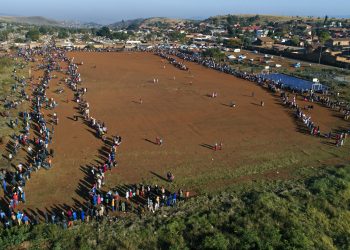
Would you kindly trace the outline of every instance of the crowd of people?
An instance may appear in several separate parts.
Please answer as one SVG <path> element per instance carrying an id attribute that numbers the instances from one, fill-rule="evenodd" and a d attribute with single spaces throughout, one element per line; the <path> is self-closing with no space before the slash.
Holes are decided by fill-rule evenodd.
<path id="1" fill-rule="evenodd" d="M 156 50 L 154 53 L 162 58 L 167 60 L 171 65 L 173 65 L 181 70 L 189 71 L 188 70 L 190 69 L 183 63 L 185 62 L 180 62 L 173 57 L 168 55 L 169 54 L 165 53 L 161 50 Z"/>
<path id="2" fill-rule="evenodd" d="M 278 92 L 284 95 L 287 91 L 304 96 L 305 100 L 311 103 L 317 103 L 341 112 L 345 120 L 349 119 L 350 113 L 350 104 L 343 101 L 333 100 L 325 93 L 318 94 L 312 91 L 304 92 L 300 90 L 293 89 L 283 86 L 282 82 L 266 79 L 260 74 L 255 74 L 237 70 L 232 68 L 229 64 L 225 63 L 217 62 L 212 58 L 203 57 L 200 53 L 192 53 L 177 49 L 164 48 L 162 47 L 157 50 L 156 54 L 164 58 L 170 58 L 177 57 L 186 61 L 193 62 L 218 71 L 223 72 L 248 81 L 254 82 L 260 86 L 268 89 L 273 92 Z M 311 120 L 311 116 L 307 115 L 297 104 L 295 98 L 292 100 L 288 100 L 288 96 L 282 96 L 282 102 L 286 104 L 293 109 L 295 109 L 296 114 L 296 118 L 302 121 L 312 135 L 321 135 L 319 126 L 318 126 Z M 343 145 L 345 138 L 344 134 L 349 133 L 350 130 L 334 134 L 334 136 L 329 136 L 329 133 L 323 134 L 329 138 L 335 139 L 335 145 Z M 214 91 L 210 97 L 216 97 Z M 264 101 L 261 101 L 261 106 L 264 106 Z"/>
<path id="3" fill-rule="evenodd" d="M 8 147 L 9 150 L 8 159 L 11 164 L 21 148 L 27 155 L 27 161 L 17 164 L 14 172 L 4 170 L 1 176 L 2 186 L 8 206 L 0 212 L 2 222 L 7 226 L 15 222 L 20 225 L 22 223 L 26 224 L 29 223 L 29 216 L 25 213 L 16 209 L 21 201 L 25 203 L 26 199 L 24 188 L 27 181 L 31 178 L 32 172 L 37 171 L 42 167 L 48 169 L 52 167 L 53 150 L 49 146 L 52 141 L 52 137 L 54 132 L 54 122 L 58 119 L 54 114 L 53 119 L 47 120 L 43 109 L 53 110 L 58 104 L 52 99 L 47 97 L 46 91 L 49 87 L 50 80 L 52 79 L 51 72 L 58 69 L 58 65 L 52 55 L 47 54 L 39 68 L 44 69 L 44 74 L 39 83 L 35 84 L 31 81 L 32 92 L 30 96 L 26 94 L 25 89 L 27 85 L 26 81 L 21 81 L 22 87 L 20 91 L 20 97 L 31 102 L 31 111 L 20 112 L 20 117 L 22 121 L 23 128 L 19 134 L 14 134 L 9 144 L 13 146 Z M 38 54 L 31 50 L 20 50 L 18 55 L 23 57 L 27 61 L 33 62 L 32 57 Z M 13 123 L 18 127 L 19 123 L 17 120 Z"/>
<path id="4" fill-rule="evenodd" d="M 31 101 L 31 112 L 21 112 L 21 117 L 24 132 L 14 136 L 8 157 L 10 163 L 19 150 L 23 149 L 27 155 L 28 162 L 17 164 L 15 172 L 7 171 L 0 172 L 0 178 L 8 206 L 0 210 L 0 219 L 7 228 L 16 225 L 39 224 L 40 220 L 37 214 L 29 214 L 18 209 L 19 202 L 25 203 L 26 199 L 24 188 L 32 173 L 42 168 L 49 169 L 53 166 L 52 162 L 54 152 L 50 145 L 53 139 L 54 126 L 58 125 L 58 116 L 53 110 L 59 105 L 53 98 L 49 98 L 47 94 L 54 71 L 66 74 L 65 84 L 74 92 L 74 99 L 85 122 L 96 131 L 96 136 L 104 141 L 105 147 L 109 148 L 105 161 L 97 167 L 92 166 L 89 173 L 93 180 L 91 188 L 87 194 L 86 204 L 77 208 L 71 208 L 67 210 L 42 212 L 46 223 L 59 223 L 68 228 L 76 221 L 102 220 L 107 217 L 113 217 L 113 212 L 125 213 L 130 212 L 141 214 L 146 210 L 154 212 L 165 206 L 174 206 L 177 200 L 181 200 L 189 196 L 189 192 L 169 192 L 162 187 L 147 185 L 130 185 L 128 189 L 116 188 L 107 192 L 102 189 L 105 184 L 105 173 L 117 165 L 116 154 L 123 138 L 119 135 L 112 136 L 109 140 L 107 136 L 108 131 L 105 123 L 97 120 L 90 115 L 90 104 L 84 99 L 87 89 L 80 86 L 82 82 L 78 69 L 78 64 L 74 63 L 74 58 L 68 58 L 64 50 L 58 49 L 53 44 L 41 49 L 20 49 L 18 55 L 28 62 L 36 62 L 38 57 L 43 58 L 37 69 L 44 72 L 39 83 L 34 84 L 31 77 L 31 95 L 27 95 L 23 89 L 28 86 L 25 81 L 17 79 L 16 84 L 20 83 L 23 88 L 20 92 L 22 99 Z M 16 118 L 10 126 L 18 126 L 20 122 Z M 67 68 L 61 67 L 62 63 L 67 64 Z M 168 180 L 173 181 L 173 174 Z M 79 115 L 75 115 L 76 121 Z M 46 114 L 53 111 L 53 114 Z M 160 139 L 160 146 L 163 140 Z"/>
<path id="5" fill-rule="evenodd" d="M 89 201 L 87 206 L 90 212 L 99 218 L 103 215 L 111 212 L 125 212 L 137 210 L 140 214 L 145 207 L 153 213 L 163 206 L 170 206 L 175 205 L 177 199 L 183 199 L 184 195 L 182 189 L 177 193 L 171 193 L 165 190 L 164 187 L 158 188 L 158 186 L 153 187 L 148 185 L 146 186 L 141 184 L 129 186 L 126 190 L 121 189 L 104 192 L 103 187 L 105 184 L 105 173 L 113 168 L 117 166 L 116 155 L 118 149 L 122 142 L 122 136 L 116 135 L 109 139 L 107 137 L 107 127 L 105 123 L 98 121 L 90 115 L 89 109 L 90 107 L 89 103 L 85 100 L 84 95 L 88 90 L 85 88 L 79 88 L 81 81 L 80 75 L 78 71 L 79 66 L 70 59 L 67 72 L 68 77 L 65 81 L 68 87 L 74 91 L 75 100 L 79 106 L 80 112 L 87 124 L 96 131 L 96 136 L 105 142 L 104 148 L 108 149 L 107 156 L 104 162 L 96 167 L 92 166 L 90 170 L 90 174 L 94 182 L 88 194 Z M 158 145 L 162 145 L 164 139 L 157 137 L 156 140 Z M 174 177 L 171 173 L 168 181 L 174 181 Z M 189 196 L 189 192 L 185 193 Z M 137 207 L 135 208 L 134 203 Z"/>
<path id="6" fill-rule="evenodd" d="M 105 173 L 118 165 L 116 157 L 118 149 L 123 141 L 121 135 L 115 135 L 108 138 L 108 129 L 104 122 L 96 120 L 90 113 L 90 103 L 84 98 L 88 88 L 83 87 L 78 63 L 74 63 L 74 58 L 68 58 L 64 50 L 56 48 L 53 43 L 42 49 L 21 49 L 18 55 L 28 62 L 35 62 L 39 56 L 44 61 L 38 66 L 38 70 L 43 70 L 44 74 L 36 85 L 31 81 L 32 93 L 28 94 L 24 89 L 29 86 L 25 80 L 13 74 L 16 83 L 13 89 L 15 92 L 21 86 L 19 101 L 5 101 L 8 109 L 16 108 L 20 101 L 31 101 L 32 109 L 21 113 L 20 120 L 16 119 L 10 122 L 12 127 L 18 126 L 22 121 L 23 131 L 19 134 L 13 136 L 8 157 L 10 163 L 21 148 L 28 154 L 28 161 L 17 165 L 14 172 L 6 171 L 0 173 L 0 178 L 8 206 L 0 210 L 0 219 L 6 227 L 23 224 L 27 225 L 40 223 L 38 216 L 17 209 L 20 202 L 25 203 L 26 197 L 24 189 L 33 172 L 37 171 L 41 168 L 50 169 L 53 165 L 54 152 L 50 145 L 53 139 L 54 127 L 58 125 L 58 117 L 56 113 L 45 115 L 45 113 L 54 111 L 58 104 L 53 98 L 49 98 L 47 94 L 54 71 L 66 74 L 65 85 L 74 92 L 74 100 L 77 104 L 80 114 L 85 122 L 96 131 L 96 136 L 103 140 L 107 155 L 102 164 L 89 168 L 89 174 L 92 180 L 91 186 L 88 191 L 86 203 L 82 206 L 59 211 L 43 212 L 46 223 L 59 223 L 66 227 L 73 225 L 75 221 L 102 220 L 117 213 L 135 212 L 141 215 L 146 211 L 153 213 L 162 207 L 175 206 L 178 200 L 186 200 L 189 196 L 189 191 L 170 192 L 163 187 L 139 184 L 118 187 L 105 191 Z M 297 103 L 295 96 L 289 97 L 278 82 L 264 79 L 260 76 L 232 69 L 228 64 L 215 62 L 215 60 L 202 57 L 200 54 L 190 54 L 179 50 L 167 49 L 158 49 L 153 52 L 161 57 L 166 59 L 181 70 L 189 70 L 184 61 L 195 62 L 204 66 L 251 81 L 274 92 L 280 92 L 283 104 L 295 110 L 296 118 L 303 122 L 313 136 L 321 136 L 320 129 Z M 329 96 L 319 95 L 311 92 L 303 97 L 311 103 L 316 102 L 331 108 L 337 109 L 344 114 L 344 119 L 349 119 L 349 105 L 342 102 L 330 100 Z M 343 146 L 347 133 L 328 133 L 328 137 L 336 140 L 336 146 Z M 170 171 L 166 176 L 169 182 L 174 181 L 174 176 Z M 214 145 L 213 150 L 222 150 L 222 143 Z M 156 145 L 163 145 L 163 139 L 157 136 Z M 174 56 L 181 58 L 184 62 L 179 62 Z M 77 122 L 79 115 L 75 114 L 74 118 Z M 61 67 L 62 63 L 67 64 L 66 68 Z M 217 93 L 213 92 L 211 96 L 216 97 Z M 309 105 L 308 109 L 312 109 L 314 105 Z M 232 107 L 237 105 L 232 101 Z"/>

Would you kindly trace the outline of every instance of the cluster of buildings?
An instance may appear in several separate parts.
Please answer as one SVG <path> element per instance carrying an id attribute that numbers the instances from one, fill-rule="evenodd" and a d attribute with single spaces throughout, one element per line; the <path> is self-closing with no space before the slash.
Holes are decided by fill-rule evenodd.
<path id="1" fill-rule="evenodd" d="M 177 44 L 194 51 L 200 51 L 215 47 L 225 51 L 231 51 L 244 48 L 249 50 L 295 58 L 302 60 L 332 64 L 336 66 L 350 64 L 350 24 L 349 20 L 337 21 L 309 18 L 298 18 L 281 21 L 263 21 L 257 16 L 253 18 L 236 18 L 232 21 L 227 17 L 211 18 L 204 21 L 173 20 L 156 18 L 145 21 L 131 29 L 127 28 L 115 30 L 110 28 L 110 32 L 116 32 L 127 34 L 126 38 L 120 40 L 100 36 L 88 29 L 88 39 L 84 39 L 87 33 L 72 33 L 68 38 L 60 39 L 55 38 L 57 46 L 69 48 L 81 48 L 91 47 L 104 49 L 108 48 L 119 49 L 139 47 L 151 48 L 157 44 Z M 5 41 L 0 41 L 0 50 L 7 50 L 12 47 L 39 47 L 56 35 L 42 35 L 38 41 L 32 42 L 25 42 L 26 29 L 22 26 L 14 26 Z M 0 31 L 7 28 L 3 22 L 0 26 Z"/>
<path id="2" fill-rule="evenodd" d="M 313 62 L 319 62 L 341 67 L 350 68 L 350 23 L 346 19 L 345 23 L 332 21 L 325 24 L 323 19 L 319 20 L 312 19 L 308 21 L 303 19 L 296 19 L 291 21 L 277 22 L 271 22 L 258 25 L 255 23 L 242 25 L 238 22 L 233 24 L 223 23 L 225 24 L 200 23 L 199 27 L 197 32 L 187 33 L 187 38 L 191 41 L 190 48 L 194 50 L 198 50 L 205 49 L 209 47 L 218 47 L 225 51 L 231 51 L 238 48 L 244 48 L 251 51 L 258 51 L 264 53 L 275 55 L 281 55 L 285 57 Z"/>

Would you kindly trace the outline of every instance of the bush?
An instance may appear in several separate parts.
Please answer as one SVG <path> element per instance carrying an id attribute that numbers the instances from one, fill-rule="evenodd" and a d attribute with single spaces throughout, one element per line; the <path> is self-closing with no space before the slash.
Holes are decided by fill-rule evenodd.
<path id="1" fill-rule="evenodd" d="M 203 242 L 203 244 L 202 249 L 215 250 L 223 250 L 228 249 L 229 244 L 229 240 L 221 233 L 219 232 L 217 233 L 213 234 L 215 235 L 206 236 Z"/>

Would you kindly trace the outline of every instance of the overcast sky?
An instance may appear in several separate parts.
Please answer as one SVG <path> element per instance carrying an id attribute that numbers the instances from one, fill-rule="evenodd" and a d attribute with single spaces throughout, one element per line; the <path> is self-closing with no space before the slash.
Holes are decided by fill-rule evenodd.
<path id="1" fill-rule="evenodd" d="M 137 18 L 142 17 L 162 17 L 185 18 L 204 18 L 215 15 L 224 14 L 261 14 L 319 16 L 329 15 L 331 17 L 346 16 L 350 16 L 350 0 L 171 0 L 86 0 L 5 0 L 1 2 L 0 15 L 37 16 L 43 16 L 60 20 L 76 20 L 88 22 L 111 23 L 117 21 Z"/>

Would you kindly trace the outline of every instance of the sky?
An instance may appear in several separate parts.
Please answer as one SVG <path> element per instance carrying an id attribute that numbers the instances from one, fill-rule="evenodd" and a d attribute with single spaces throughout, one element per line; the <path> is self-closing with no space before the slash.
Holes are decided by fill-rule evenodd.
<path id="1" fill-rule="evenodd" d="M 262 14 L 312 16 L 325 16 L 326 14 L 331 17 L 350 17 L 350 0 L 171 0 L 66 0 L 6 0 L 1 3 L 0 11 L 0 15 L 35 16 L 42 16 L 58 20 L 73 20 L 85 22 L 95 22 L 103 24 L 108 24 L 118 21 L 138 18 L 157 17 L 184 18 L 200 19 L 215 15 L 234 14 Z"/>

